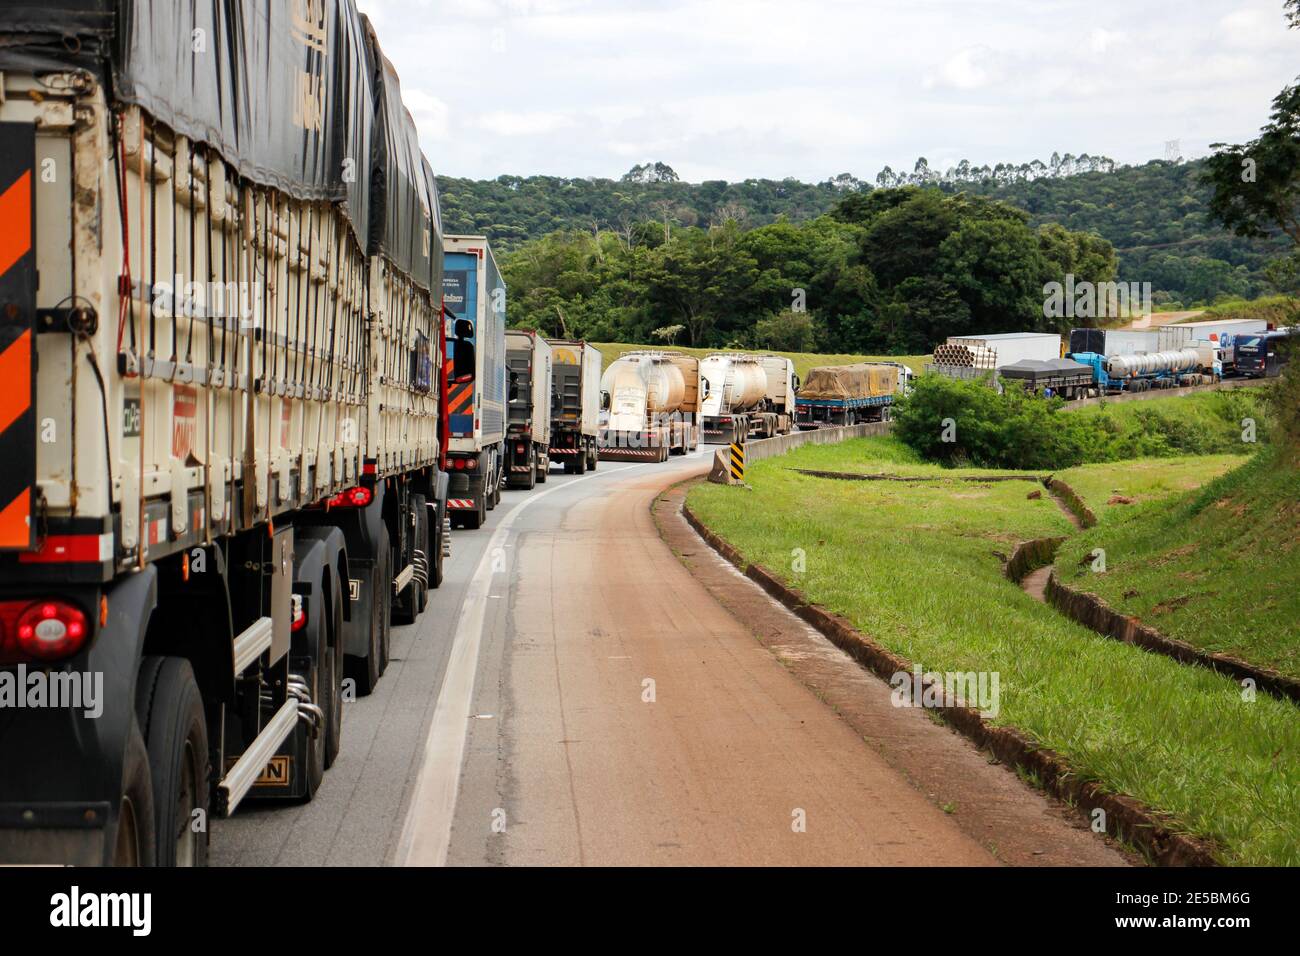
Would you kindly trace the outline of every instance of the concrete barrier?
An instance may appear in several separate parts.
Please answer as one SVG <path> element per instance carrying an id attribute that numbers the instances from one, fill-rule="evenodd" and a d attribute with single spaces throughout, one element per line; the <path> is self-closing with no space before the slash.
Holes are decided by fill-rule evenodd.
<path id="1" fill-rule="evenodd" d="M 790 434 L 749 441 L 746 445 L 746 464 L 751 465 L 757 461 L 781 455 L 797 447 L 808 444 L 833 444 L 852 438 L 889 434 L 892 428 L 892 422 L 880 422 L 838 427 L 824 428 L 806 431 L 795 431 Z"/>

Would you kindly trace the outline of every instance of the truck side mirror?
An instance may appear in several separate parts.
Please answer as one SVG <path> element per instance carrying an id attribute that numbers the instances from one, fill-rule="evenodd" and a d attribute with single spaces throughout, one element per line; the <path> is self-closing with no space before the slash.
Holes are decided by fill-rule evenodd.
<path id="1" fill-rule="evenodd" d="M 801 387 L 802 383 L 800 377 L 795 374 L 792 378 L 792 384 L 793 390 L 797 392 Z"/>
<path id="2" fill-rule="evenodd" d="M 601 391 L 600 405 L 601 411 L 606 411 L 610 409 L 610 393 L 606 391 Z"/>
<path id="3" fill-rule="evenodd" d="M 516 402 L 519 396 L 519 392 L 518 373 L 514 370 L 509 370 L 509 402 Z"/>

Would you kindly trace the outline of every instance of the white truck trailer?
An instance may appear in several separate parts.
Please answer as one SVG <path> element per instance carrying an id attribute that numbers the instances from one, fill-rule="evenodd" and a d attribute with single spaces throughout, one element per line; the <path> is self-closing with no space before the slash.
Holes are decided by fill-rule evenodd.
<path id="1" fill-rule="evenodd" d="M 600 460 L 666 461 L 670 454 L 684 454 L 697 448 L 700 436 L 698 421 L 702 386 L 698 359 L 679 353 L 639 350 L 625 353 L 605 370 L 601 380 L 602 420 L 598 438 Z"/>
<path id="2" fill-rule="evenodd" d="M 207 859 L 209 814 L 228 815 L 249 795 L 312 798 L 340 747 L 346 663 L 362 694 L 377 682 L 387 660 L 390 616 L 423 607 L 445 478 L 439 467 L 441 241 L 435 184 L 390 67 L 351 0 L 294 5 L 291 19 L 277 0 L 184 4 L 107 1 L 70 14 L 66 4 L 9 6 L 0 22 L 0 445 L 0 678 L 39 674 L 68 691 L 38 706 L 5 710 L 0 738 L 0 863 L 201 864 Z M 97 685 L 99 714 L 84 706 Z"/>
<path id="3" fill-rule="evenodd" d="M 599 460 L 598 440 L 601 393 L 602 357 L 600 352 L 589 344 L 579 341 L 551 340 L 552 352 L 552 410 L 550 460 L 562 463 L 566 473 L 581 474 L 596 469 Z"/>
<path id="4" fill-rule="evenodd" d="M 1024 360 L 1048 360 L 1062 357 L 1062 338 L 1060 334 L 1050 333 L 1018 332 L 970 336 L 955 336 L 948 339 L 946 344 L 978 349 L 982 348 L 993 352 L 991 368 L 998 368 Z"/>
<path id="5" fill-rule="evenodd" d="M 701 437 L 707 443 L 730 443 L 752 437 L 762 438 L 789 433 L 793 424 L 798 380 L 791 360 L 779 356 L 718 353 L 700 360 L 700 417 Z"/>
<path id="6" fill-rule="evenodd" d="M 506 332 L 506 348 L 508 368 L 508 405 L 505 450 L 507 486 L 531 489 L 538 483 L 546 481 L 550 466 L 553 360 L 551 347 L 545 339 L 531 331 L 511 330 Z"/>
<path id="7" fill-rule="evenodd" d="M 485 236 L 445 236 L 444 241 L 444 307 L 447 312 L 447 414 L 450 439 L 448 461 L 450 477 L 448 508 L 454 524 L 477 529 L 486 521 L 486 513 L 499 503 L 504 469 L 507 385 L 505 333 L 506 325 L 506 289 Z"/>

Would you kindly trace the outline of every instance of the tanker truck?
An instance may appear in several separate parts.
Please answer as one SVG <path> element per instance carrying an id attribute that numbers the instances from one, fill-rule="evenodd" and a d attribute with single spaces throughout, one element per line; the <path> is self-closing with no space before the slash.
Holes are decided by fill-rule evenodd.
<path id="1" fill-rule="evenodd" d="M 598 436 L 599 458 L 606 461 L 666 461 L 670 454 L 685 454 L 699 446 L 698 414 L 701 388 L 698 359 L 678 353 L 636 351 L 625 353 L 606 370 L 601 380 L 601 425 Z"/>
<path id="2" fill-rule="evenodd" d="M 1091 367 L 1096 388 L 1104 392 L 1135 392 L 1153 389 L 1212 383 L 1220 378 L 1222 370 L 1216 346 L 1206 343 L 1181 349 L 1158 352 L 1108 356 L 1087 352 L 1072 354 L 1073 360 Z"/>
<path id="3" fill-rule="evenodd" d="M 789 432 L 795 403 L 796 378 L 791 360 L 777 356 L 758 356 L 721 353 L 706 357 L 700 364 L 701 399 L 700 403 L 701 435 L 704 442 L 728 444 L 751 437 L 768 437 Z"/>
<path id="4" fill-rule="evenodd" d="M 352 0 L 293 5 L 293 28 L 280 0 L 190 4 L 101 0 L 94 4 L 6 4 L 0 34 L 0 362 L 3 373 L 0 478 L 0 690 L 38 680 L 55 693 L 0 715 L 0 864 L 203 864 L 212 817 L 232 815 L 248 796 L 312 799 L 338 754 L 349 672 L 362 695 L 374 686 L 388 661 L 390 620 L 419 613 L 437 570 L 431 552 L 445 491 L 441 338 L 442 241 L 436 185 L 392 69 Z M 207 36 L 221 56 L 177 37 Z"/>

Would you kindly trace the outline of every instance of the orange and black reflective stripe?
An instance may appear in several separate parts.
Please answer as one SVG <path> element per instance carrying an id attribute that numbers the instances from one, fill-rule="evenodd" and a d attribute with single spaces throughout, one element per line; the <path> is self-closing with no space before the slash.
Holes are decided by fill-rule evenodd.
<path id="1" fill-rule="evenodd" d="M 36 279 L 34 243 L 33 171 L 35 156 L 35 129 L 31 124 L 0 123 L 0 464 L 0 549 L 30 549 L 35 543 L 31 518 L 34 499 L 36 445 L 36 421 L 33 390 L 35 366 L 34 330 Z"/>
<path id="2" fill-rule="evenodd" d="M 449 392 L 448 400 L 449 414 L 466 414 L 470 412 L 473 398 L 473 383 L 460 383 L 453 384 Z"/>

